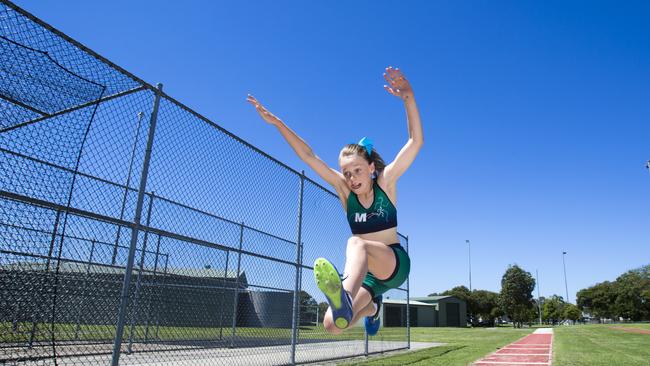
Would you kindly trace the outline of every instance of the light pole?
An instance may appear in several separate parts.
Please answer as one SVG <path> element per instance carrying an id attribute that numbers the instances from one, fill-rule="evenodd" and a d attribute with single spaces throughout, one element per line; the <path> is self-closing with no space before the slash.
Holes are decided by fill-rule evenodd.
<path id="1" fill-rule="evenodd" d="M 565 256 L 568 253 L 565 251 L 562 252 L 563 256 L 562 257 L 563 261 L 564 275 L 565 287 L 567 303 L 569 303 L 570 302 L 569 297 L 568 290 L 566 273 Z"/>
<path id="2" fill-rule="evenodd" d="M 468 246 L 468 254 L 469 274 L 469 287 L 470 297 L 471 295 L 472 290 L 471 271 L 471 245 L 470 240 L 466 240 L 466 242 Z M 473 315 L 470 309 L 469 313 L 469 317 L 472 328 L 473 326 Z"/>
<path id="3" fill-rule="evenodd" d="M 537 288 L 538 298 L 537 303 L 538 307 L 539 323 L 541 326 L 542 322 L 542 317 L 540 292 L 539 279 L 538 274 L 538 270 L 536 270 L 536 272 L 537 284 L 536 282 Z"/>
<path id="4" fill-rule="evenodd" d="M 471 245 L 470 240 L 466 240 L 466 242 L 468 245 L 468 254 L 469 272 L 469 287 L 470 293 L 472 290 L 472 286 L 471 267 Z"/>

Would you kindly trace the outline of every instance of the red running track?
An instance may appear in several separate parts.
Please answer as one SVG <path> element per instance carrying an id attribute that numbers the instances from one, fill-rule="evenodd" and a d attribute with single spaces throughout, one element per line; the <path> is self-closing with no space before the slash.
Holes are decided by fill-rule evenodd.
<path id="1" fill-rule="evenodd" d="M 539 333 L 537 334 L 531 334 L 516 341 L 481 359 L 473 364 L 475 366 L 518 366 L 551 365 L 552 357 L 553 333 Z"/>

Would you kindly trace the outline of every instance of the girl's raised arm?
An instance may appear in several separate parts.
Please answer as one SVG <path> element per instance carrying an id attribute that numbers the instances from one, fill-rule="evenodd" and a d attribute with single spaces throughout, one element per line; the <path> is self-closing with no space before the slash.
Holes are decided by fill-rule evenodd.
<path id="1" fill-rule="evenodd" d="M 247 101 L 253 105 L 261 117 L 268 123 L 276 127 L 281 134 L 293 149 L 300 159 L 306 163 L 323 179 L 335 188 L 341 199 L 347 196 L 345 180 L 342 174 L 336 170 L 331 168 L 321 159 L 317 156 L 309 145 L 277 117 L 270 112 L 262 105 L 252 95 L 248 95 Z"/>
<path id="2" fill-rule="evenodd" d="M 424 142 L 422 126 L 413 91 L 411 85 L 400 70 L 396 68 L 388 67 L 384 76 L 388 84 L 383 87 L 391 94 L 398 97 L 403 100 L 407 114 L 407 118 L 409 139 L 392 162 L 388 164 L 382 173 L 386 182 L 390 185 L 395 183 L 400 176 L 405 172 L 415 159 Z"/>

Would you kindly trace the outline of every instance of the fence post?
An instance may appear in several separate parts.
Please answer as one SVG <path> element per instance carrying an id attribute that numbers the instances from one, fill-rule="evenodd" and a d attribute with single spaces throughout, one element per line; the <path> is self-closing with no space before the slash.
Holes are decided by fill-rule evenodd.
<path id="1" fill-rule="evenodd" d="M 162 307 L 158 306 L 158 310 L 156 314 L 156 322 L 155 339 L 159 339 L 159 335 L 160 317 L 161 308 Z M 168 262 L 169 256 L 168 254 L 164 254 L 165 258 L 165 263 L 163 271 L 164 278 L 166 279 L 168 274 L 167 270 L 168 268 Z M 158 303 L 163 305 L 163 306 L 167 303 L 163 301 L 158 302 Z"/>
<path id="2" fill-rule="evenodd" d="M 140 260 L 139 269 L 136 284 L 136 289 L 134 297 L 134 304 L 132 308 L 131 326 L 130 327 L 129 337 L 128 354 L 132 354 L 132 347 L 136 321 L 137 315 L 139 298 L 140 294 L 141 284 L 141 280 L 144 267 L 144 263 L 146 252 L 149 231 L 147 230 L 144 234 L 142 252 Z M 149 227 L 150 225 L 151 215 L 155 194 L 154 192 L 151 192 L 148 207 L 147 213 L 146 226 Z"/>
<path id="3" fill-rule="evenodd" d="M 153 273 L 155 290 L 157 292 L 159 291 L 156 283 L 155 285 L 155 280 L 157 276 L 157 271 L 160 246 L 161 237 L 162 236 L 158 235 L 157 245 L 156 250 Z M 149 327 L 149 320 L 151 311 L 151 307 L 152 299 L 153 295 L 151 295 L 148 300 L 146 321 L 145 324 L 145 328 L 144 343 L 148 343 Z"/>
<path id="4" fill-rule="evenodd" d="M 158 111 L 162 92 L 162 84 L 158 84 L 155 93 L 155 97 L 153 109 L 151 116 L 149 132 L 142 169 L 135 214 L 127 263 L 125 270 L 125 276 L 121 294 L 121 298 L 112 357 L 112 366 L 118 366 L 123 336 L 124 325 L 130 285 L 134 260 L 138 237 L 145 190 L 148 176 L 149 166 L 151 155 L 157 120 Z"/>
<path id="5" fill-rule="evenodd" d="M 86 277 L 83 282 L 84 284 L 84 290 L 88 289 L 86 285 L 92 263 L 95 247 L 95 240 L 91 240 L 91 248 L 87 265 L 86 272 Z M 81 320 L 84 309 L 85 298 L 83 296 L 81 302 L 82 306 L 78 309 L 77 318 L 77 323 L 75 331 L 75 340 L 79 340 L 79 335 L 81 324 Z"/>
<path id="6" fill-rule="evenodd" d="M 366 358 L 369 354 L 369 337 L 367 332 L 365 330 L 364 332 L 364 356 L 366 356 Z"/>
<path id="7" fill-rule="evenodd" d="M 299 312 L 300 282 L 300 277 L 302 266 L 302 217 L 303 207 L 304 185 L 304 169 L 300 175 L 299 209 L 298 212 L 298 237 L 296 243 L 297 250 L 296 251 L 296 268 L 293 303 L 292 316 L 292 331 L 291 346 L 290 361 L 291 365 L 296 365 L 295 356 L 298 333 L 299 321 Z"/>
<path id="8" fill-rule="evenodd" d="M 243 243 L 244 225 L 243 221 L 240 226 L 240 238 L 239 243 L 237 261 L 237 270 L 235 282 L 233 305 L 232 329 L 232 333 L 230 345 L 230 349 L 234 347 L 234 342 L 236 329 L 237 311 L 238 303 L 239 281 L 241 266 L 241 254 Z"/>
<path id="9" fill-rule="evenodd" d="M 407 279 L 407 302 L 406 314 L 407 320 L 407 348 L 410 349 L 411 334 L 410 331 L 410 273 Z M 409 249 L 409 239 L 407 234 L 406 239 L 406 249 L 408 255 Z"/>
<path id="10" fill-rule="evenodd" d="M 222 285 L 223 296 L 221 296 L 220 305 L 220 320 L 219 324 L 220 328 L 219 340 L 223 340 L 223 319 L 225 308 L 224 304 L 226 297 L 227 280 L 229 264 L 229 256 L 230 251 L 226 249 L 226 260 L 223 280 Z"/>
<path id="11" fill-rule="evenodd" d="M 133 145 L 127 178 L 125 191 L 123 197 L 121 206 L 120 219 L 123 219 L 127 199 L 130 187 L 131 176 L 136 149 L 140 131 L 141 124 L 144 114 L 143 112 L 138 112 L 138 123 Z M 121 226 L 118 226 L 117 233 L 113 250 L 111 265 L 115 265 L 118 252 L 118 248 L 121 232 Z"/>
<path id="12" fill-rule="evenodd" d="M 56 237 L 60 220 L 61 211 L 57 210 L 54 225 L 47 258 L 45 267 L 43 275 L 42 285 L 49 289 L 50 275 L 50 265 L 54 250 L 54 246 L 56 241 Z M 40 314 L 32 318 L 32 328 L 30 332 L 30 335 L 28 344 L 28 348 L 32 348 L 36 336 L 35 335 L 37 331 L 38 322 Z M 42 294 L 46 292 L 44 289 L 39 292 Z"/>

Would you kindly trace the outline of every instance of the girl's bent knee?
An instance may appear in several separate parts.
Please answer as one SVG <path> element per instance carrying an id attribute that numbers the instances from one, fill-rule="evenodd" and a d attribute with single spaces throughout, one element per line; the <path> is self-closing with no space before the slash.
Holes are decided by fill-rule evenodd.
<path id="1" fill-rule="evenodd" d="M 356 236 L 353 236 L 349 238 L 347 244 L 348 248 L 352 247 L 361 248 L 365 248 L 365 244 L 366 244 L 364 240 Z"/>

